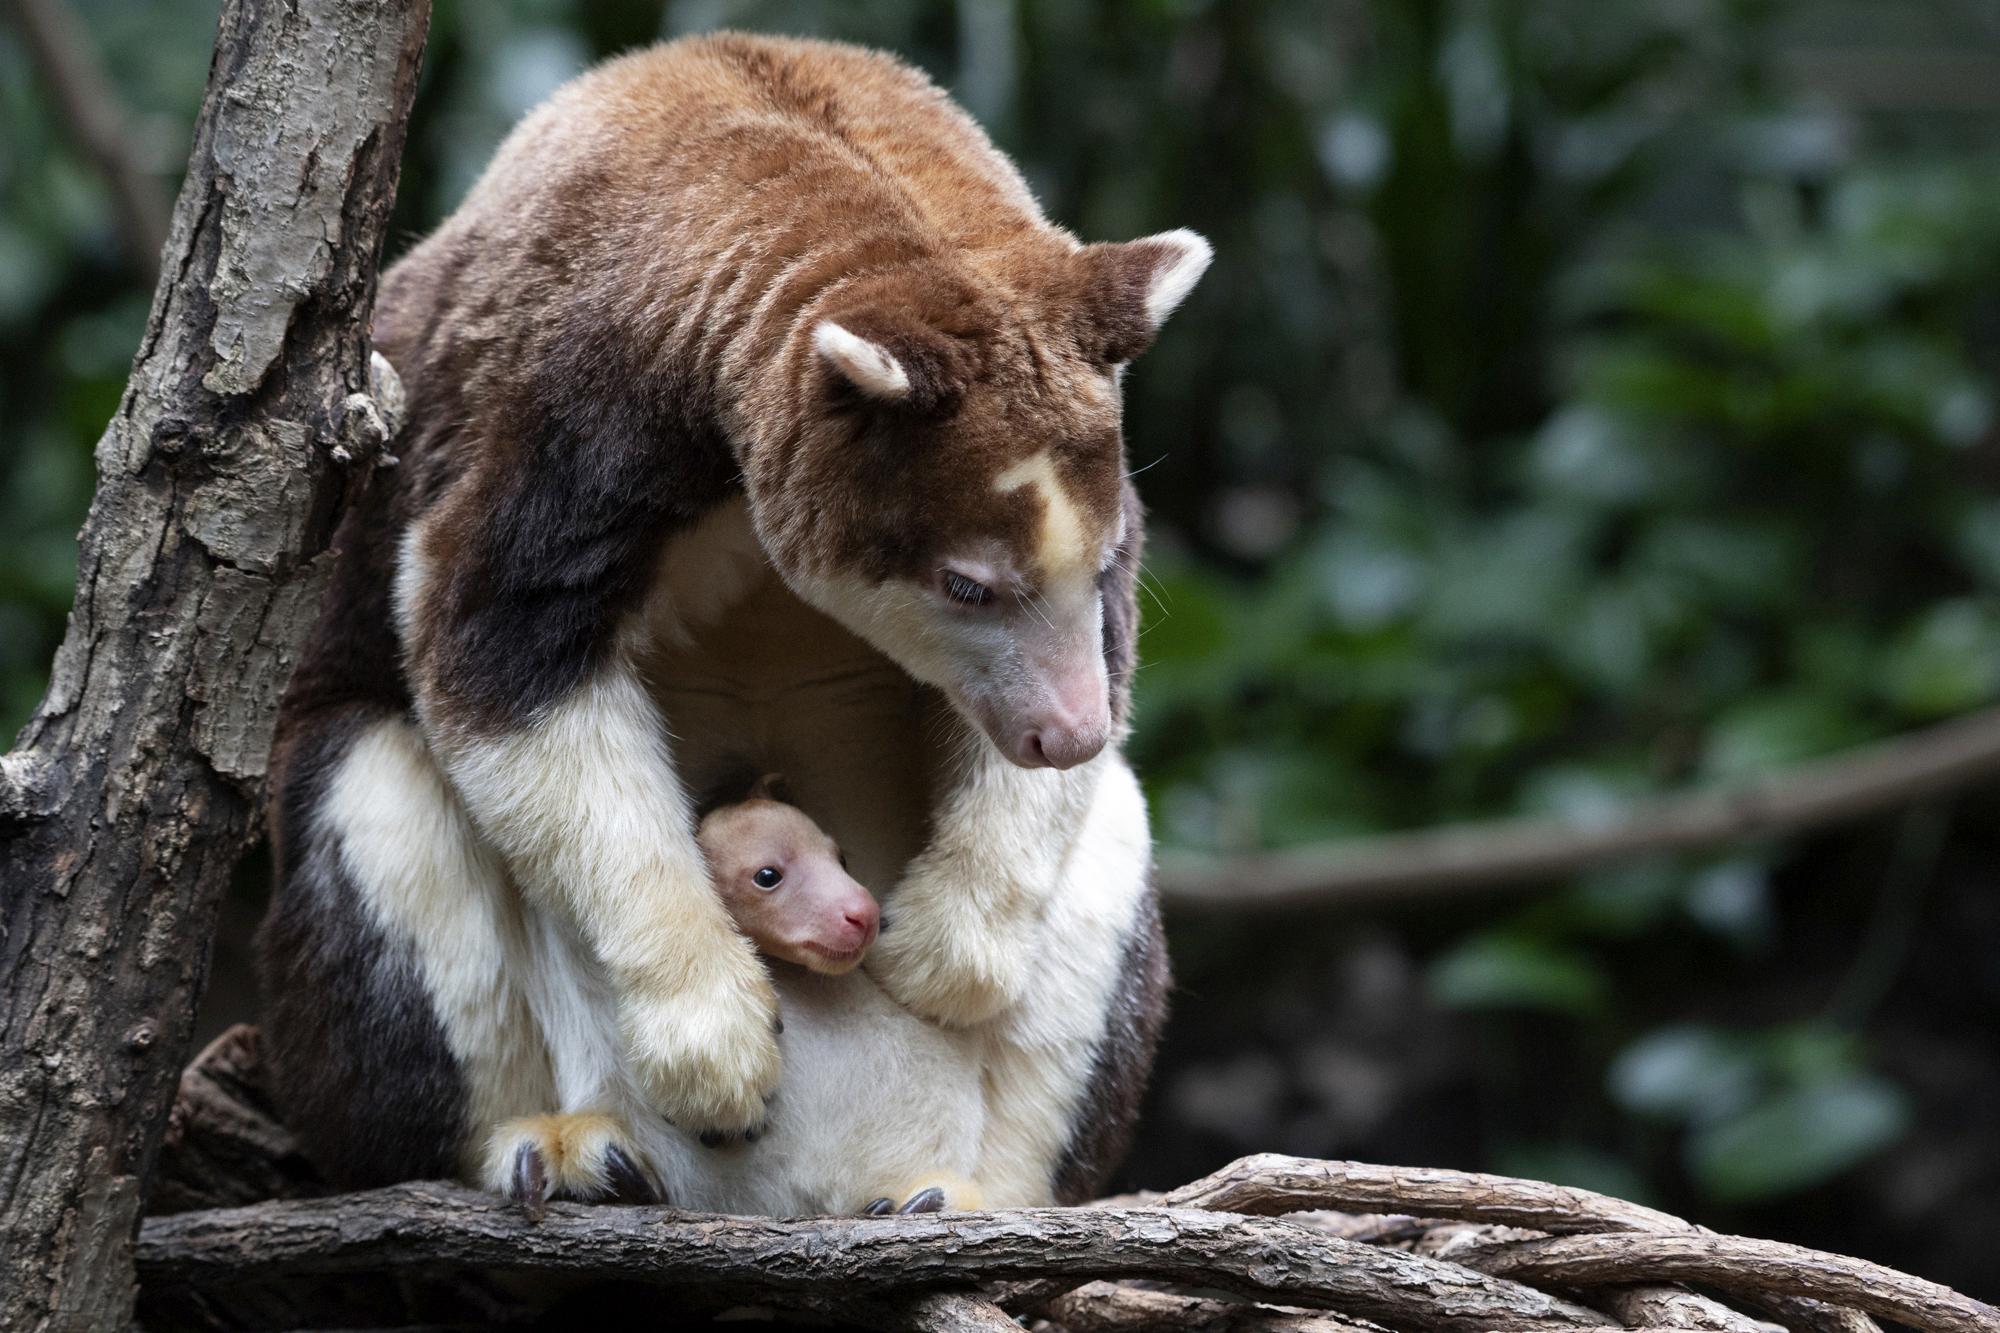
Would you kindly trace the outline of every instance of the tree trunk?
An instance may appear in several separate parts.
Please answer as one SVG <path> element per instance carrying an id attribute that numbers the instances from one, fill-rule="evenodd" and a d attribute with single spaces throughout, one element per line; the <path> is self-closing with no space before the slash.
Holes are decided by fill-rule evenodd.
<path id="1" fill-rule="evenodd" d="M 428 0 L 228 0 L 151 316 L 122 405 L 97 446 L 98 490 L 80 539 L 78 594 L 46 699 L 0 768 L 0 1308 L 0 1328 L 110 1330 L 128 1323 L 133 1299 L 132 1242 L 206 972 L 216 905 L 234 865 L 255 834 L 274 710 L 323 588 L 326 547 L 346 500 L 391 433 L 393 382 L 370 386 L 368 337 L 377 269 L 428 19 Z"/>

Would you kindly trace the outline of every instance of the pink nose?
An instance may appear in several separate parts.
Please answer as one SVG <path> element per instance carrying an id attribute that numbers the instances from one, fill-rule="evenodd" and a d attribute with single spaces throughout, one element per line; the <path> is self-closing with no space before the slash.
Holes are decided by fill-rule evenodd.
<path id="1" fill-rule="evenodd" d="M 1110 724 L 1105 677 L 1100 670 L 1067 671 L 1045 678 L 1047 691 L 1035 706 L 1015 716 L 1020 729 L 1006 748 L 1010 758 L 1022 767 L 1068 769 L 1089 760 L 1101 751 L 1109 738 Z"/>
<path id="2" fill-rule="evenodd" d="M 871 896 L 863 896 L 848 904 L 843 910 L 843 920 L 861 945 L 873 940 L 879 924 L 879 908 Z"/>
<path id="3" fill-rule="evenodd" d="M 1108 721 L 1099 718 L 1080 724 L 1065 721 L 1043 723 L 1024 732 L 1016 745 L 1015 758 L 1022 766 L 1067 769 L 1088 761 L 1102 750 L 1108 738 Z"/>

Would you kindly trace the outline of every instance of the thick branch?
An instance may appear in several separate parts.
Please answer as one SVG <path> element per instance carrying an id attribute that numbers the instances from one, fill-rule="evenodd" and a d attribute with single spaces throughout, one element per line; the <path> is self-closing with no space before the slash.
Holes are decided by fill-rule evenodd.
<path id="1" fill-rule="evenodd" d="M 1356 1213 L 1418 1214 L 1425 1218 L 1489 1227 L 1519 1227 L 1547 1233 L 1596 1232 L 1694 1233 L 1697 1229 L 1677 1217 L 1585 1190 L 1517 1178 L 1425 1168 L 1403 1168 L 1262 1154 L 1243 1158 L 1198 1181 L 1161 1196 L 1158 1202 L 1167 1206 L 1211 1208 L 1264 1216 L 1320 1209 Z M 1666 1275 L 1640 1276 L 1649 1285 L 1614 1293 L 1606 1303 L 1623 1322 L 1634 1323 L 1633 1315 L 1657 1308 L 1702 1315 L 1701 1323 L 1740 1327 L 1742 1319 L 1697 1298 L 1652 1285 Z M 1880 1333 L 1864 1314 L 1779 1291 L 1759 1301 L 1793 1328 L 1811 1333 Z M 1438 1227 L 1412 1219 L 1411 1244 Z M 1392 1233 L 1378 1229 L 1377 1239 L 1390 1239 Z M 1382 1218 L 1382 1227 L 1394 1227 L 1394 1218 Z M 1455 1259 L 1458 1244 L 1443 1249 Z"/>
<path id="2" fill-rule="evenodd" d="M 1048 1303 L 1049 1314 L 1068 1333 L 1149 1333 L 1170 1328 L 1185 1333 L 1384 1333 L 1378 1326 L 1330 1314 L 1263 1304 L 1242 1304 L 1094 1281 Z"/>
<path id="3" fill-rule="evenodd" d="M 1550 1231 L 1614 1242 L 1660 1234 L 1718 1243 L 1731 1255 L 1755 1252 L 1764 1264 L 1726 1285 L 1797 1333 L 1876 1333 L 1867 1315 L 1798 1292 L 1837 1292 L 1811 1280 L 1821 1270 L 1848 1271 L 1888 1293 L 1920 1328 L 1928 1311 L 1979 1311 L 1978 1303 L 1889 1271 L 1792 1247 L 1757 1247 L 1692 1228 L 1677 1218 L 1586 1191 L 1506 1177 L 1256 1155 L 1171 1193 L 1107 1201 L 1096 1208 L 908 1219 L 837 1219 L 760 1222 L 648 1210 L 567 1208 L 543 1227 L 529 1226 L 500 1203 L 447 1186 L 424 1186 L 286 1208 L 270 1205 L 210 1211 L 148 1224 L 148 1295 L 158 1311 L 250 1301 L 249 1309 L 317 1316 L 322 1293 L 370 1280 L 392 1293 L 419 1275 L 437 1295 L 425 1309 L 462 1309 L 481 1299 L 476 1268 L 643 1280 L 675 1286 L 674 1309 L 753 1303 L 868 1328 L 999 1329 L 997 1311 L 1047 1316 L 1072 1329 L 1189 1327 L 1257 1333 L 1368 1333 L 1367 1314 L 1406 1328 L 1452 1327 L 1468 1299 L 1511 1301 L 1518 1287 L 1463 1289 L 1477 1267 L 1527 1261 Z M 318 1189 L 294 1170 L 290 1140 L 263 1103 L 254 1030 L 239 1027 L 215 1041 L 185 1077 L 160 1185 L 164 1197 L 194 1204 Z M 1577 1285 L 1624 1326 L 1772 1333 L 1772 1326 L 1673 1284 L 1674 1269 L 1631 1261 Z M 1249 1297 L 1233 1303 L 1088 1278 L 1169 1280 Z M 1536 1326 L 1588 1316 L 1566 1307 L 1537 1313 Z M 1288 1215 L 1282 1224 L 1190 1208 Z M 1404 1302 L 1385 1299 L 1381 1283 L 1411 1282 Z M 393 1297 L 370 1317 L 409 1312 Z M 1535 1276 L 1531 1284 L 1561 1287 L 1568 1278 Z M 1391 1254 L 1389 1269 L 1360 1256 Z"/>
<path id="4" fill-rule="evenodd" d="M 904 1330 L 908 1333 L 1019 1333 L 1020 1326 L 993 1301 L 974 1292 L 947 1291 L 931 1293 L 894 1303 L 870 1321 L 883 1330 Z"/>
<path id="5" fill-rule="evenodd" d="M 1161 1206 L 1206 1209 L 1266 1216 L 1319 1209 L 1355 1213 L 1401 1213 L 1473 1223 L 1531 1228 L 1542 1232 L 1685 1230 L 1689 1224 L 1669 1215 L 1585 1190 L 1508 1177 L 1425 1168 L 1393 1167 L 1262 1154 L 1243 1158 L 1202 1179 L 1164 1194 L 1158 1201 Z"/>
<path id="6" fill-rule="evenodd" d="M 474 1267 L 521 1273 L 585 1275 L 700 1288 L 751 1302 L 833 1290 L 858 1298 L 930 1286 L 960 1286 L 994 1279 L 1142 1277 L 1226 1289 L 1255 1299 L 1330 1308 L 1402 1326 L 1440 1330 L 1609 1326 L 1603 1316 L 1511 1282 L 1478 1276 L 1455 1265 L 1321 1235 L 1280 1222 L 1183 1209 L 1028 1209 L 997 1213 L 792 1221 L 694 1216 L 668 1209 L 555 1206 L 539 1225 L 493 1197 L 446 1185 L 423 1183 L 316 1201 L 278 1203 L 150 1219 L 140 1235 L 139 1264 L 144 1281 L 159 1287 L 293 1278 L 302 1274 Z"/>
<path id="7" fill-rule="evenodd" d="M 2000 1309 L 1934 1284 L 1867 1262 L 1770 1241 L 1696 1233 L 1568 1236 L 1516 1242 L 1461 1254 L 1457 1261 L 1482 1270 L 1570 1288 L 1642 1280 L 1692 1280 L 1743 1296 L 1772 1292 L 1839 1303 L 1931 1333 L 2000 1333 Z"/>

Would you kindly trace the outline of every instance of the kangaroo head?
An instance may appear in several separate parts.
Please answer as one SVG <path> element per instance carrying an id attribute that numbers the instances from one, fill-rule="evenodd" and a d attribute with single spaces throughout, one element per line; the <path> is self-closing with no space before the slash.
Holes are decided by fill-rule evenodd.
<path id="1" fill-rule="evenodd" d="M 748 454 L 745 471 L 758 532 L 779 571 L 798 594 L 884 652 L 916 678 L 939 689 L 1016 764 L 1068 768 L 1093 758 L 1111 737 L 1101 586 L 1121 551 L 1137 543 L 1121 430 L 1121 372 L 1200 277 L 1212 254 L 1205 240 L 1179 230 L 1129 243 L 1083 246 L 1049 237 L 1032 253 L 1005 255 L 974 271 L 960 261 L 922 259 L 833 286 L 796 332 L 789 392 L 798 406 Z"/>

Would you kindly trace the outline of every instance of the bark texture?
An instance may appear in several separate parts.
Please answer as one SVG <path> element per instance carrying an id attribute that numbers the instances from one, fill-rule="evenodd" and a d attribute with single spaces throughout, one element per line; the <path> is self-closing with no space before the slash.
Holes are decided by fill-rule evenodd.
<path id="1" fill-rule="evenodd" d="M 1420 1256 L 1323 1235 L 1287 1223 L 1190 1209 L 1053 1208 L 879 1218 L 768 1219 L 693 1215 L 671 1209 L 553 1204 L 539 1224 L 499 1198 L 452 1185 L 428 1182 L 322 1199 L 188 1213 L 149 1221 L 139 1245 L 141 1276 L 161 1288 L 391 1269 L 477 1269 L 522 1274 L 619 1278 L 728 1296 L 748 1304 L 833 1292 L 857 1298 L 994 1279 L 1133 1276 L 1219 1288 L 1254 1298 L 1346 1310 L 1393 1324 L 1451 1331 L 1609 1327 L 1609 1318 L 1532 1288 Z"/>
<path id="2" fill-rule="evenodd" d="M 2000 1333 L 2000 1314 L 1974 1299 L 1859 1260 L 1705 1232 L 1669 1215 L 1598 1194 L 1509 1177 L 1257 1155 L 1165 1195 L 1129 1196 L 1090 1207 L 900 1218 L 749 1219 L 695 1215 L 671 1209 L 558 1206 L 538 1225 L 499 1200 L 449 1185 L 416 1185 L 330 1199 L 302 1167 L 262 1098 L 255 1032 L 239 1027 L 215 1041 L 185 1077 L 159 1170 L 158 1203 L 201 1209 L 151 1219 L 141 1235 L 142 1312 L 155 1329 L 478 1326 L 563 1319 L 581 1298 L 598 1328 L 645 1327 L 707 1315 L 804 1317 L 862 1329 L 1002 1330 L 1018 1316 L 1053 1331 L 1188 1328 L 1237 1333 L 1378 1333 L 1382 1330 L 1684 1328 L 1726 1333 L 1875 1333 L 1865 1309 L 1934 1333 Z M 1778 1327 L 1674 1283 L 1689 1280 L 1777 1316 Z"/>
<path id="3" fill-rule="evenodd" d="M 274 710 L 323 585 L 323 554 L 346 497 L 393 433 L 392 374 L 371 385 L 368 333 L 379 257 L 428 18 L 428 0 L 228 0 L 148 328 L 120 408 L 95 449 L 99 486 L 80 540 L 78 593 L 45 700 L 0 768 L 0 1328 L 106 1330 L 126 1325 L 134 1298 L 131 1246 L 205 976 L 215 907 L 232 867 L 253 837 Z"/>

